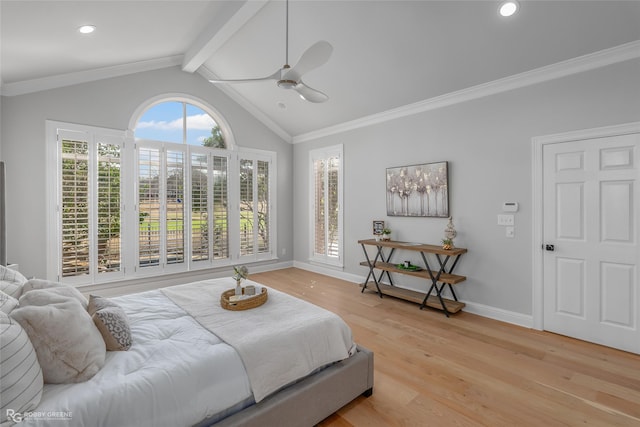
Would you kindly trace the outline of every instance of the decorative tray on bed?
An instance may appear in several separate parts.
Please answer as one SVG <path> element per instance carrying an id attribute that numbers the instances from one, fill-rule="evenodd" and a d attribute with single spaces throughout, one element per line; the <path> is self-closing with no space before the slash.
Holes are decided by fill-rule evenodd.
<path id="1" fill-rule="evenodd" d="M 232 289 L 225 291 L 221 294 L 220 303 L 223 309 L 238 311 L 241 310 L 245 310 L 257 307 L 265 303 L 268 298 L 267 290 L 264 286 L 261 292 L 252 296 L 242 296 L 242 299 L 234 300 L 231 297 L 235 296 L 235 289 Z"/>

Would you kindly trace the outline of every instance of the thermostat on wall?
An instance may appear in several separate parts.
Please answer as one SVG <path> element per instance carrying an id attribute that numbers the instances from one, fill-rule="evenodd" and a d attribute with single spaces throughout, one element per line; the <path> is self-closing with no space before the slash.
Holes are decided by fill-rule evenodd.
<path id="1" fill-rule="evenodd" d="M 517 212 L 519 207 L 518 202 L 504 202 L 503 205 L 502 210 L 505 212 Z"/>

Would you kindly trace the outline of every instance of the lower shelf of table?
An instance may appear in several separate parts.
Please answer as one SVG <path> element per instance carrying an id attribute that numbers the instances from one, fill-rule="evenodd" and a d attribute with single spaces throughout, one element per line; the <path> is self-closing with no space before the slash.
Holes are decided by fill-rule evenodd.
<path id="1" fill-rule="evenodd" d="M 426 294 L 411 290 L 383 284 L 379 284 L 382 294 L 417 303 L 421 305 Z M 445 298 L 442 298 L 449 313 L 455 313 L 461 310 L 465 307 L 465 303 Z M 437 309 L 444 310 L 437 296 L 431 295 L 427 301 L 426 306 Z M 370 281 L 367 285 L 367 289 L 374 291 L 376 291 L 375 283 Z"/>

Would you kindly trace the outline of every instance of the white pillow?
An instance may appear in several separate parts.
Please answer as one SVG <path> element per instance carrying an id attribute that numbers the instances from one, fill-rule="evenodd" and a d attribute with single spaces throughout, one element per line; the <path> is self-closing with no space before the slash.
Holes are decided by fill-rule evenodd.
<path id="1" fill-rule="evenodd" d="M 45 383 L 72 383 L 86 381 L 95 375 L 105 363 L 106 349 L 102 336 L 88 313 L 77 299 L 51 292 L 50 288 L 26 292 L 19 300 L 20 306 L 12 311 L 11 316 L 18 321 L 27 333 L 36 351 L 42 370 Z"/>
<path id="2" fill-rule="evenodd" d="M 0 291 L 0 312 L 2 312 L 6 314 L 9 314 L 18 304 L 18 300 L 7 294 L 2 291 Z"/>
<path id="3" fill-rule="evenodd" d="M 15 414 L 34 410 L 41 399 L 43 387 L 43 376 L 35 351 L 26 333 L 20 324 L 5 314 L 0 312 L 0 365 L 2 365 L 0 387 L 0 423 L 7 421 L 7 410 L 13 410 Z"/>
<path id="4" fill-rule="evenodd" d="M 27 280 L 22 274 L 15 270 L 10 269 L 5 266 L 0 265 L 0 290 L 13 297 L 17 299 L 21 296 L 22 292 L 22 286 Z"/>
<path id="5" fill-rule="evenodd" d="M 38 289 L 51 291 L 51 292 L 68 297 L 72 297 L 78 300 L 86 310 L 88 306 L 88 300 L 83 294 L 74 287 L 57 282 L 41 279 L 28 279 L 22 286 L 22 293 L 23 297 L 27 292 Z"/>

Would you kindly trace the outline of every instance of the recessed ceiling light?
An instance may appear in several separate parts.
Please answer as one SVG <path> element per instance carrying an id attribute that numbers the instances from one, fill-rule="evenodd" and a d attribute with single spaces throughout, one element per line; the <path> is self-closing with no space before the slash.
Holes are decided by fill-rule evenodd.
<path id="1" fill-rule="evenodd" d="M 501 3 L 499 7 L 499 14 L 504 17 L 508 17 L 513 15 L 517 12 L 519 8 L 519 4 L 517 1 L 513 0 L 509 0 Z"/>
<path id="2" fill-rule="evenodd" d="M 93 25 L 84 25 L 80 27 L 79 26 L 78 30 L 80 33 L 85 34 L 89 34 L 95 31 L 96 27 Z"/>

